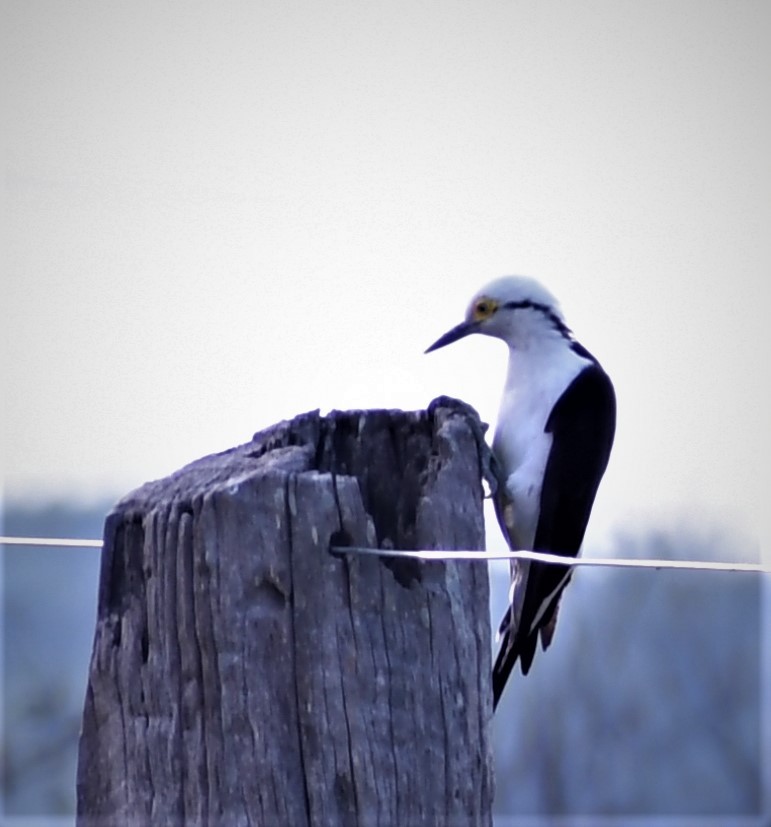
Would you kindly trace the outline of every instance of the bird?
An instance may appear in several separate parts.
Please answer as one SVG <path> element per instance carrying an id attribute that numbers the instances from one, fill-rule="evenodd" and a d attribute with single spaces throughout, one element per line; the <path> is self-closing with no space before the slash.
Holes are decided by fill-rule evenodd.
<path id="1" fill-rule="evenodd" d="M 509 348 L 508 367 L 492 444 L 492 453 L 500 481 L 492 495 L 497 519 L 510 549 L 539 551 L 570 557 L 578 557 L 598 488 L 608 463 L 616 428 L 616 397 L 612 382 L 596 358 L 575 339 L 553 294 L 537 280 L 524 276 L 505 276 L 488 283 L 473 296 L 464 319 L 425 350 L 428 354 L 474 333 L 502 339 Z M 543 651 L 552 643 L 561 596 L 573 573 L 571 567 L 512 559 L 509 604 L 498 630 L 499 649 L 492 671 L 493 709 L 497 706 L 510 675 L 518 659 L 523 676 L 529 673 L 540 637 Z"/>

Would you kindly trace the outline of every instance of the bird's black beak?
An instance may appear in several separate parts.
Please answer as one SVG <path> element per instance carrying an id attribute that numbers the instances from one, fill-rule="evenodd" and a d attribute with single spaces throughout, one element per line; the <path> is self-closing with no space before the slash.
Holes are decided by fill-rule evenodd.
<path id="1" fill-rule="evenodd" d="M 464 321 L 453 328 L 443 335 L 428 348 L 424 353 L 429 353 L 452 343 L 464 337 L 477 331 L 479 323 L 471 321 Z"/>

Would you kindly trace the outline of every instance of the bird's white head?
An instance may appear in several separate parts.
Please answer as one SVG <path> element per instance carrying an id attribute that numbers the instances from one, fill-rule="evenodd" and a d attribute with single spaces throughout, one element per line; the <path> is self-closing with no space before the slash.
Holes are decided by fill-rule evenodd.
<path id="1" fill-rule="evenodd" d="M 427 349 L 426 353 L 436 350 L 473 333 L 478 333 L 502 339 L 512 348 L 522 348 L 534 341 L 545 341 L 569 338 L 570 333 L 556 299 L 544 286 L 534 279 L 523 276 L 506 276 L 495 280 L 478 291 L 470 302 L 464 321 L 443 335 Z"/>

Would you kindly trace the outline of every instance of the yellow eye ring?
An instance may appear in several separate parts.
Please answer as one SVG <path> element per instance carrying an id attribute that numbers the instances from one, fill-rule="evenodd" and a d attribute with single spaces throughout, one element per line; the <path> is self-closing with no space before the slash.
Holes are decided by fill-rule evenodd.
<path id="1" fill-rule="evenodd" d="M 480 298 L 474 305 L 472 313 L 472 316 L 475 321 L 482 321 L 492 316 L 496 311 L 498 306 L 497 302 L 487 298 Z"/>

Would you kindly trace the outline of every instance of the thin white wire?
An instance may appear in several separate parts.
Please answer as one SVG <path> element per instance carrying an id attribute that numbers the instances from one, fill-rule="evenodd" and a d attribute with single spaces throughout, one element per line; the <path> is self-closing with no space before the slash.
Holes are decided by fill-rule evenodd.
<path id="1" fill-rule="evenodd" d="M 35 546 L 76 547 L 102 548 L 102 540 L 88 539 L 49 538 L 31 537 L 24 537 L 0 536 L 0 545 Z"/>
<path id="2" fill-rule="evenodd" d="M 766 573 L 771 573 L 771 566 L 760 563 L 698 561 L 651 559 L 610 558 L 577 558 L 527 550 L 494 552 L 467 550 L 450 551 L 436 550 L 412 550 L 408 551 L 349 546 L 351 547 L 333 547 L 332 551 L 338 553 L 356 553 L 427 560 L 503 560 L 522 559 L 551 564 L 574 567 L 582 566 L 628 568 L 669 569 Z"/>
<path id="3" fill-rule="evenodd" d="M 550 564 L 574 567 L 582 566 L 597 567 L 630 568 L 765 573 L 771 573 L 771 565 L 761 563 L 671 560 L 653 559 L 566 557 L 560 555 L 525 550 L 492 552 L 475 550 L 400 550 L 353 546 L 337 547 L 330 549 L 337 554 L 353 553 L 427 560 L 466 560 L 471 561 L 524 559 Z M 46 538 L 0 536 L 0 544 L 24 546 L 73 547 L 101 548 L 103 541 L 92 539 Z"/>

